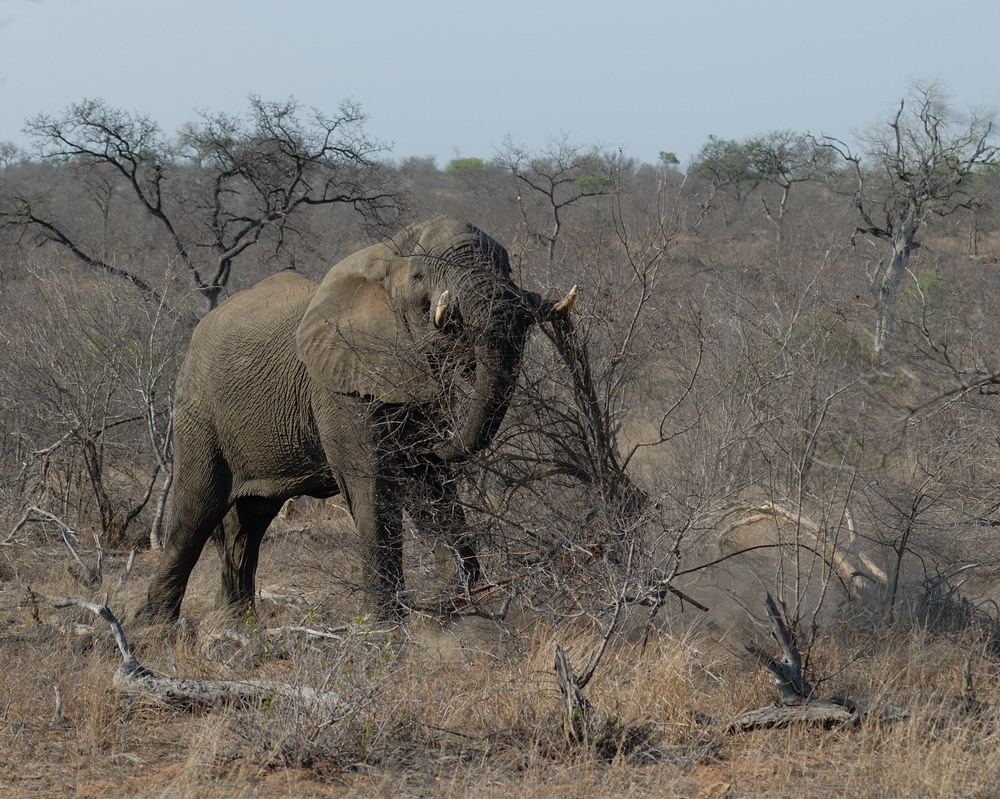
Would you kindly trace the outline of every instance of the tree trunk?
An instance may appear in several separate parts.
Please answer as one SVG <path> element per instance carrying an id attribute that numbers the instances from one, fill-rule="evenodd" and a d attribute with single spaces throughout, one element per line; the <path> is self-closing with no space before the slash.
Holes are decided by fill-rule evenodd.
<path id="1" fill-rule="evenodd" d="M 888 266 L 883 274 L 877 297 L 877 312 L 874 348 L 874 354 L 878 357 L 888 354 L 896 328 L 897 318 L 898 290 L 908 270 L 908 264 L 913 245 L 914 232 L 907 224 L 893 240 L 893 252 Z"/>

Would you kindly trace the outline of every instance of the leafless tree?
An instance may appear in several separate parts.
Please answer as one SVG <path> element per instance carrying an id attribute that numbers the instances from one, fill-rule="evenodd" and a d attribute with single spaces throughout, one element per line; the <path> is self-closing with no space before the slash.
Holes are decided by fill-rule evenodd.
<path id="1" fill-rule="evenodd" d="M 496 160 L 512 174 L 518 187 L 516 200 L 529 234 L 544 246 L 550 272 L 556 260 L 556 248 L 565 219 L 565 210 L 586 198 L 608 194 L 612 187 L 612 157 L 599 147 L 582 148 L 572 144 L 564 137 L 553 141 L 541 151 L 534 152 L 516 145 L 509 138 Z"/>
<path id="2" fill-rule="evenodd" d="M 9 141 L 0 141 L 0 169 L 4 169 L 26 158 L 26 154 L 16 145 Z"/>
<path id="3" fill-rule="evenodd" d="M 343 102 L 334 116 L 303 108 L 297 101 L 270 102 L 251 95 L 247 116 L 203 113 L 201 123 L 187 126 L 177 140 L 164 136 L 158 124 L 147 116 L 111 107 L 102 100 L 84 99 L 57 115 L 41 114 L 27 121 L 26 131 L 35 140 L 38 157 L 69 167 L 97 193 L 104 213 L 121 192 L 162 237 L 182 264 L 206 310 L 215 306 L 228 282 L 235 262 L 267 234 L 273 251 L 280 253 L 303 211 L 318 206 L 349 204 L 375 222 L 394 212 L 397 198 L 385 185 L 383 171 L 375 158 L 384 148 L 364 132 L 365 117 L 356 103 Z M 102 255 L 89 235 L 70 219 L 55 214 L 44 200 L 24 190 L 9 195 L 1 216 L 4 224 L 17 226 L 40 241 L 59 244 L 89 266 L 127 280 L 150 298 L 160 299 L 146 278 Z"/>
<path id="4" fill-rule="evenodd" d="M 897 321 L 896 310 L 899 288 L 908 270 L 911 253 L 921 245 L 917 239 L 923 225 L 933 217 L 947 216 L 977 206 L 975 175 L 984 167 L 997 161 L 1000 151 L 995 141 L 992 119 L 981 110 L 962 116 L 949 107 L 947 93 L 937 84 L 918 84 L 901 100 L 893 117 L 883 126 L 877 126 L 861 137 L 862 151 L 856 154 L 844 141 L 827 136 L 819 141 L 842 158 L 852 178 L 852 186 L 846 190 L 861 220 L 855 233 L 889 244 L 888 259 L 882 258 L 870 278 L 875 291 L 876 315 L 874 354 L 881 357 L 889 351 Z"/>
<path id="5" fill-rule="evenodd" d="M 131 526 L 148 505 L 166 467 L 172 385 L 178 361 L 178 322 L 164 313 L 162 305 L 123 302 L 117 282 L 105 275 L 93 283 L 61 280 L 59 268 L 35 259 L 25 278 L 3 285 L 0 295 L 8 311 L 0 326 L 0 341 L 6 353 L 0 372 L 5 387 L 0 402 L 21 469 L 14 501 L 42 521 L 46 512 L 80 526 L 92 523 L 106 545 L 119 546 L 131 535 Z"/>
<path id="6" fill-rule="evenodd" d="M 833 160 L 832 155 L 826 148 L 818 147 L 812 138 L 787 130 L 777 130 L 752 138 L 745 144 L 755 171 L 759 174 L 761 180 L 776 185 L 780 191 L 777 207 L 772 207 L 765 196 L 760 196 L 766 218 L 775 226 L 779 242 L 782 238 L 783 222 L 792 188 L 797 184 L 815 180 L 822 175 L 828 174 Z"/>

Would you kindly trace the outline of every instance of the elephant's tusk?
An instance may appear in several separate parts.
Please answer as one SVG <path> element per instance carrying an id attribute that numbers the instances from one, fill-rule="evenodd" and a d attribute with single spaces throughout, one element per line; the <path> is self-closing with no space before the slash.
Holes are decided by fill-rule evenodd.
<path id="1" fill-rule="evenodd" d="M 437 303 L 434 314 L 434 325 L 441 328 L 447 320 L 450 310 L 450 292 L 446 289 L 440 296 Z"/>
<path id="2" fill-rule="evenodd" d="M 578 286 L 574 285 L 563 299 L 558 302 L 553 308 L 553 313 L 565 315 L 572 309 L 576 299 L 578 291 Z"/>

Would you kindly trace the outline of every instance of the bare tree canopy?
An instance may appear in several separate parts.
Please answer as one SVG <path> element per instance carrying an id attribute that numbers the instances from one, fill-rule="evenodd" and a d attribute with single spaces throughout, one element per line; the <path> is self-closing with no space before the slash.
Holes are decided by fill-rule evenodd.
<path id="1" fill-rule="evenodd" d="M 376 158 L 386 148 L 364 132 L 365 117 L 356 102 L 344 101 L 333 116 L 303 107 L 293 99 L 273 103 L 251 95 L 245 116 L 202 113 L 200 122 L 186 126 L 177 139 L 165 136 L 156 122 L 145 115 L 114 108 L 98 98 L 74 103 L 58 115 L 40 114 L 27 121 L 26 131 L 34 140 L 39 158 L 72 169 L 78 180 L 100 194 L 106 211 L 115 194 L 122 194 L 167 241 L 208 310 L 216 305 L 230 278 L 234 264 L 244 252 L 266 240 L 275 253 L 281 251 L 305 208 L 348 203 L 374 223 L 395 215 L 397 201 Z M 157 294 L 144 278 L 119 266 L 67 218 L 53 211 L 44 199 L 24 191 L 10 195 L 2 211 L 4 223 L 34 234 L 39 241 L 60 244 L 89 266 L 125 278 L 150 297 Z"/>
<path id="2" fill-rule="evenodd" d="M 507 140 L 497 160 L 516 180 L 518 191 L 516 199 L 525 223 L 537 240 L 544 244 L 550 269 L 555 260 L 557 245 L 567 209 L 584 199 L 609 193 L 613 185 L 613 157 L 598 146 L 584 148 L 574 145 L 564 137 L 553 141 L 541 151 L 534 152 Z M 547 223 L 533 224 L 533 208 L 537 204 L 539 208 L 537 215 L 547 218 Z M 547 224 L 548 230 L 542 230 L 542 224 Z"/>
<path id="3" fill-rule="evenodd" d="M 916 239 L 921 228 L 932 216 L 948 216 L 960 209 L 974 208 L 978 202 L 976 175 L 997 160 L 999 152 L 990 115 L 976 110 L 964 115 L 950 108 L 947 93 L 937 84 L 917 84 L 901 99 L 893 118 L 861 135 L 861 151 L 857 154 L 841 140 L 825 136 L 820 142 L 842 158 L 853 181 L 845 191 L 851 198 L 861 221 L 855 233 L 888 242 L 891 248 L 888 261 L 882 260 L 873 278 L 878 312 L 874 344 L 876 356 L 888 352 L 895 328 L 898 289 L 907 271 L 911 252 L 920 245 Z"/>

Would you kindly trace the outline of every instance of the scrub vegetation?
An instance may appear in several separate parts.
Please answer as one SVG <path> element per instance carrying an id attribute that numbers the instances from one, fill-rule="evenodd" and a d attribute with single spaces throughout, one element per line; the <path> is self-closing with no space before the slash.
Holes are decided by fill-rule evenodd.
<path id="1" fill-rule="evenodd" d="M 1000 788 L 996 732 L 1000 709 L 1000 539 L 1000 176 L 996 138 L 987 115 L 950 108 L 940 87 L 918 84 L 866 132 L 834 138 L 778 130 L 740 141 L 713 135 L 688 165 L 665 150 L 658 164 L 637 163 L 616 149 L 559 138 L 534 151 L 508 138 L 496 153 L 452 160 L 393 156 L 366 134 L 360 107 L 344 103 L 334 115 L 252 97 L 244 117 L 212 115 L 168 135 L 152 120 L 90 100 L 26 121 L 38 148 L 0 147 L 0 774 L 2 796 L 628 795 L 727 796 L 994 796 Z M 408 623 L 387 626 L 368 613 L 360 550 L 350 517 L 338 500 L 295 499 L 272 523 L 261 549 L 255 608 L 237 617 L 217 609 L 219 558 L 211 545 L 194 570 L 177 626 L 133 624 L 157 564 L 170 506 L 173 384 L 197 321 L 227 297 L 285 269 L 319 281 L 333 264 L 414 222 L 442 214 L 468 220 L 506 246 L 515 284 L 549 298 L 580 287 L 568 322 L 534 325 L 508 412 L 491 446 L 457 469 L 459 497 L 477 544 L 483 579 L 474 587 L 458 581 L 448 538 L 404 525 Z M 163 678 L 252 684 L 210 703 L 133 690 L 108 624 L 80 606 L 54 607 L 67 596 L 109 607 L 121 621 L 136 661 Z M 746 717 L 780 698 L 792 714 L 836 706 L 846 717 L 753 724 Z"/>

